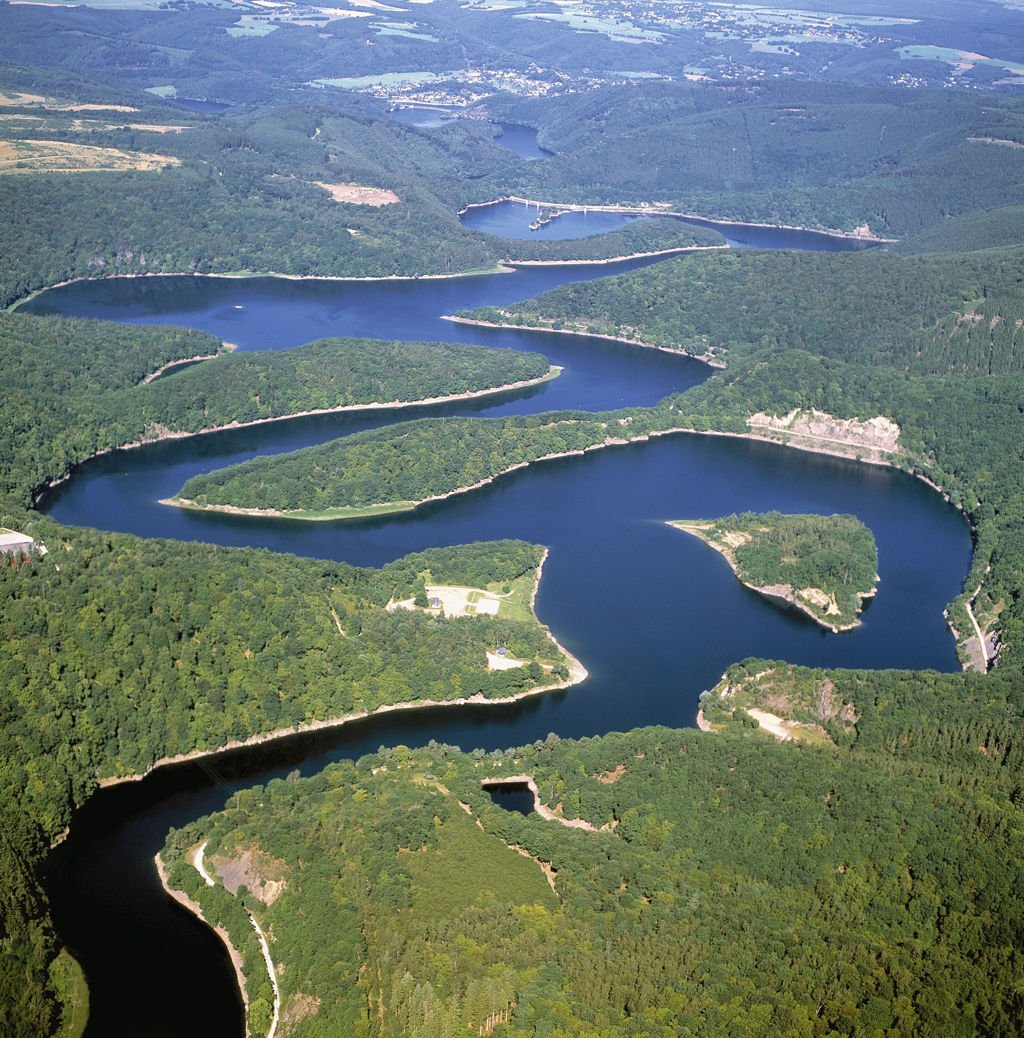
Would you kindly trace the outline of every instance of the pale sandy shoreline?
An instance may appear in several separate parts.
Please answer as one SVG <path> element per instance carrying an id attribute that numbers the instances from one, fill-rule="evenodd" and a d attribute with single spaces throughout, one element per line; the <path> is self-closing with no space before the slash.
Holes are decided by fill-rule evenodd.
<path id="1" fill-rule="evenodd" d="M 656 437 L 672 435 L 718 436 L 758 441 L 854 461 L 850 453 L 836 448 L 792 443 L 754 432 L 743 433 L 713 430 L 700 430 L 688 427 L 676 427 L 671 429 L 656 430 L 633 437 L 608 437 L 602 442 L 579 449 L 543 455 L 532 460 L 519 462 L 472 484 L 414 501 L 386 502 L 363 506 L 337 506 L 354 509 L 355 514 L 303 514 L 302 510 L 287 511 L 271 509 L 244 508 L 232 505 L 200 504 L 188 499 L 163 499 L 158 503 L 193 510 L 267 518 L 275 518 L 315 522 L 340 522 L 362 518 L 391 515 L 414 510 L 424 505 L 445 500 L 483 488 L 512 473 L 543 462 L 583 455 L 612 446 L 625 446 L 644 442 Z M 861 462 L 899 469 L 911 475 L 918 475 L 891 461 L 877 459 L 859 458 Z M 943 493 L 933 482 L 924 479 L 929 485 Z"/>
<path id="2" fill-rule="evenodd" d="M 167 869 L 159 853 L 153 857 L 161 885 L 169 897 L 195 916 L 206 926 L 217 935 L 225 947 L 235 973 L 237 986 L 247 1015 L 249 1006 L 249 1002 L 243 966 L 242 956 L 232 942 L 229 934 L 223 927 L 211 925 L 204 915 L 201 906 L 190 898 L 185 893 L 174 888 L 170 884 Z"/>
<path id="3" fill-rule="evenodd" d="M 837 634 L 852 630 L 861 625 L 860 618 L 845 624 L 831 623 L 823 617 L 819 615 L 798 599 L 790 588 L 779 585 L 757 585 L 743 579 L 739 574 L 734 557 L 725 547 L 708 537 L 703 529 L 685 521 L 668 520 L 665 525 L 695 537 L 725 559 L 737 580 L 745 587 L 766 597 L 778 599 L 795 608 L 813 620 L 825 629 Z M 874 597 L 877 592 L 877 587 L 873 587 L 869 592 L 857 594 L 861 600 Z"/>
<path id="4" fill-rule="evenodd" d="M 542 267 L 596 265 L 606 265 L 624 262 L 631 260 L 709 251 L 732 250 L 728 243 L 720 245 L 696 246 L 697 245 L 670 247 L 663 249 L 622 255 L 600 259 L 503 259 L 502 264 L 511 268 L 528 267 Z"/>
<path id="5" fill-rule="evenodd" d="M 158 758 L 141 772 L 98 779 L 97 785 L 101 789 L 142 780 L 159 768 L 186 763 L 230 751 L 252 747 L 290 736 L 339 727 L 353 722 L 394 712 L 446 707 L 501 705 L 509 705 L 532 696 L 567 688 L 583 679 L 587 673 L 580 662 L 567 653 L 570 661 L 570 678 L 566 681 L 530 688 L 506 697 L 489 698 L 479 694 L 447 700 L 423 700 L 381 705 L 371 710 L 356 711 L 336 717 L 317 721 L 301 722 L 295 726 L 280 728 L 264 733 L 258 733 L 241 740 L 230 740 L 221 746 Z M 574 674 L 581 675 L 574 679 Z"/>
<path id="6" fill-rule="evenodd" d="M 158 379 L 161 375 L 178 367 L 190 365 L 209 360 L 216 359 L 222 353 L 216 353 L 199 356 L 180 358 L 166 363 L 147 375 L 139 384 L 146 385 Z M 223 352 L 231 352 L 227 343 L 223 343 Z"/>
<path id="7" fill-rule="evenodd" d="M 413 501 L 382 502 L 363 506 L 338 506 L 333 510 L 325 510 L 312 514 L 300 509 L 290 510 L 247 508 L 224 504 L 200 504 L 190 499 L 176 498 L 160 499 L 158 503 L 195 511 L 312 522 L 340 522 L 363 518 L 392 515 L 415 510 L 427 504 L 439 502 L 483 488 L 512 473 L 542 462 L 583 455 L 607 446 L 628 444 L 648 439 L 646 435 L 632 440 L 621 438 L 607 438 L 604 442 L 580 449 L 543 455 L 532 460 L 519 462 L 469 485 Z M 342 510 L 351 510 L 352 514 L 330 514 Z M 689 430 L 670 430 L 681 432 Z"/>
<path id="8" fill-rule="evenodd" d="M 445 700 L 423 700 L 381 705 L 370 710 L 355 711 L 332 718 L 305 722 L 263 733 L 258 733 L 241 740 L 231 740 L 218 747 L 162 757 L 150 764 L 143 772 L 100 778 L 97 785 L 101 789 L 141 780 L 159 768 L 185 763 L 229 751 L 258 745 L 289 736 L 343 726 L 352 722 L 393 712 L 444 707 L 492 705 L 508 705 L 533 696 L 565 689 L 582 682 L 589 676 L 586 667 L 570 652 L 564 648 L 546 625 L 542 625 L 549 639 L 564 658 L 569 670 L 569 677 L 563 681 L 535 686 L 509 696 L 490 698 L 478 693 L 471 696 Z M 538 568 L 531 600 L 531 607 L 535 601 L 548 551 L 545 547 Z"/>
<path id="9" fill-rule="evenodd" d="M 505 330 L 537 332 L 592 338 L 655 350 L 699 361 L 715 369 L 726 369 L 726 364 L 712 356 L 694 353 L 683 348 L 663 345 L 647 341 L 599 333 L 584 332 L 573 329 L 557 329 L 541 325 L 504 324 L 454 315 L 441 315 L 441 319 L 459 324 Z"/>
<path id="10" fill-rule="evenodd" d="M 12 312 L 22 305 L 51 290 L 83 282 L 96 282 L 123 279 L 166 278 L 184 277 L 197 278 L 219 278 L 231 280 L 250 280 L 262 278 L 271 278 L 294 281 L 318 281 L 363 283 L 370 282 L 445 280 L 515 273 L 513 269 L 497 261 L 495 267 L 454 273 L 432 274 L 362 276 L 356 275 L 301 275 L 267 271 L 215 272 L 175 271 L 159 271 L 97 275 L 83 275 L 46 285 L 30 292 L 7 306 L 6 311 Z"/>

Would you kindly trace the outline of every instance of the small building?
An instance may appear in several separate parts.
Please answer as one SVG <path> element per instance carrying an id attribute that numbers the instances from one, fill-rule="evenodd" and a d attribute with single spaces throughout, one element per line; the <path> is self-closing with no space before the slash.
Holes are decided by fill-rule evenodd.
<path id="1" fill-rule="evenodd" d="M 441 607 L 442 603 L 440 598 L 436 596 L 429 597 L 429 604 L 431 608 L 437 608 Z"/>
<path id="2" fill-rule="evenodd" d="M 0 528 L 0 552 L 12 555 L 27 555 L 33 553 L 35 542 L 31 537 L 18 532 Z"/>

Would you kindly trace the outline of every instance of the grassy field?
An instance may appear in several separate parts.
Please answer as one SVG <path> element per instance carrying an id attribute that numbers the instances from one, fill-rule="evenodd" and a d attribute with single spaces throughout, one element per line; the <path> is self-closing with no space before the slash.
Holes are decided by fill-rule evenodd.
<path id="1" fill-rule="evenodd" d="M 0 173 L 52 173 L 56 172 L 75 173 L 83 172 L 150 171 L 161 169 L 168 165 L 181 165 L 177 158 L 142 152 L 128 152 L 112 148 L 104 148 L 60 141 L 36 140 L 0 140 Z"/>
<path id="2" fill-rule="evenodd" d="M 81 967 L 66 949 L 60 952 L 51 969 L 51 976 L 63 1008 L 61 1027 L 57 1038 L 80 1038 L 84 1033 L 89 1013 L 89 990 Z"/>

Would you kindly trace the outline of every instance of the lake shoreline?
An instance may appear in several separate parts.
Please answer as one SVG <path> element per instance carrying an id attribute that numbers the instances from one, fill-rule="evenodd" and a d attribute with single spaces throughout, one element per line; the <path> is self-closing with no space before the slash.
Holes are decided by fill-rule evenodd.
<path id="1" fill-rule="evenodd" d="M 77 462 L 64 474 L 34 489 L 31 495 L 34 506 L 47 491 L 54 489 L 70 479 L 75 469 L 94 460 L 121 450 L 131 450 L 166 441 L 178 440 L 310 417 L 362 411 L 411 409 L 417 407 L 428 407 L 460 402 L 537 386 L 557 378 L 564 369 L 557 365 L 550 365 L 547 373 L 534 379 L 528 379 L 495 387 L 411 401 L 372 402 L 363 404 L 340 405 L 334 408 L 316 409 L 242 422 L 235 421 L 222 425 L 208 427 L 194 432 L 165 430 L 157 435 L 143 440 L 137 440 L 100 450 Z M 168 499 L 160 503 L 174 503 Z"/>
<path id="2" fill-rule="evenodd" d="M 367 275 L 293 274 L 270 271 L 199 272 L 195 271 L 157 271 L 77 276 L 42 286 L 7 304 L 4 310 L 11 313 L 48 291 L 84 282 L 120 279 L 191 277 L 243 280 L 270 278 L 294 281 L 368 282 L 446 280 L 514 273 L 518 266 L 557 266 L 600 265 L 689 251 L 729 249 L 729 244 L 708 246 L 689 246 L 602 259 L 540 260 L 497 260 L 493 267 L 451 273 Z M 487 202 L 469 203 L 455 213 L 459 218 L 471 210 L 487 208 L 506 202 L 559 210 L 564 212 L 587 211 L 698 221 L 728 227 L 792 231 L 820 235 L 834 239 L 876 245 L 898 243 L 897 239 L 841 230 L 710 217 L 699 214 L 640 206 L 563 204 L 546 202 L 514 196 L 505 196 Z"/>
<path id="3" fill-rule="evenodd" d="M 541 325 L 504 324 L 456 315 L 441 315 L 441 319 L 454 323 L 496 329 L 548 333 L 592 338 L 654 350 L 699 361 L 714 369 L 724 370 L 728 365 L 709 354 L 697 354 L 680 347 L 673 347 L 646 341 L 607 334 L 577 331 L 573 329 L 558 329 Z M 714 246 L 710 248 L 718 249 L 723 247 Z"/>
<path id="4" fill-rule="evenodd" d="M 49 291 L 85 282 L 99 282 L 123 279 L 168 278 L 218 278 L 230 280 L 249 280 L 267 278 L 296 281 L 354 282 L 358 283 L 419 281 L 426 280 L 445 280 L 489 276 L 500 274 L 512 274 L 515 270 L 499 261 L 492 267 L 452 273 L 365 276 L 353 275 L 303 275 L 266 271 L 201 272 L 193 271 L 158 271 L 77 276 L 37 288 L 7 305 L 5 311 L 11 313 Z"/>
<path id="5" fill-rule="evenodd" d="M 549 260 L 541 259 L 521 260 L 508 258 L 502 261 L 503 265 L 513 268 L 528 267 L 543 267 L 597 265 L 607 265 L 639 259 L 671 256 L 698 252 L 734 250 L 728 243 L 720 245 L 709 245 L 703 246 L 695 245 L 671 247 L 665 249 L 635 253 L 600 259 L 573 259 L 563 260 L 553 259 Z"/>
<path id="6" fill-rule="evenodd" d="M 336 512 L 351 508 L 351 514 L 332 514 L 327 510 L 315 513 L 300 509 L 290 510 L 246 508 L 225 504 L 200 504 L 189 499 L 174 498 L 160 499 L 159 504 L 202 512 L 212 512 L 261 518 L 296 520 L 308 522 L 341 522 L 361 518 L 393 515 L 414 510 L 424 505 L 442 501 L 483 488 L 512 473 L 539 463 L 583 455 L 612 446 L 625 446 L 645 442 L 656 437 L 674 435 L 720 436 L 764 442 L 844 459 L 896 468 L 910 475 L 918 475 L 892 461 L 854 456 L 855 446 L 851 444 L 849 451 L 794 443 L 752 432 L 742 433 L 719 430 L 698 430 L 688 426 L 651 431 L 634 437 L 607 437 L 604 441 L 584 448 L 548 454 L 530 460 L 519 462 L 472 484 L 414 501 L 384 502 L 362 506 L 337 506 Z M 925 477 L 925 482 L 949 500 L 948 495 Z"/>
<path id="7" fill-rule="evenodd" d="M 194 916 L 217 936 L 225 947 L 236 977 L 236 983 L 243 1005 L 246 1019 L 248 1015 L 249 1001 L 241 954 L 232 942 L 230 935 L 223 927 L 212 925 L 206 918 L 200 905 L 183 892 L 171 886 L 166 865 L 158 852 L 154 857 L 154 861 L 160 883 L 167 895 L 184 909 Z"/>
<path id="8" fill-rule="evenodd" d="M 141 781 L 158 769 L 183 764 L 237 750 L 249 748 L 291 736 L 342 727 L 353 722 L 401 711 L 466 706 L 510 705 L 533 696 L 566 689 L 582 682 L 588 677 L 588 672 L 582 663 L 559 643 L 551 631 L 545 627 L 545 632 L 555 646 L 563 655 L 569 670 L 569 677 L 563 681 L 531 687 L 508 696 L 489 698 L 479 693 L 448 700 L 422 700 L 380 705 L 370 710 L 361 710 L 321 720 L 300 722 L 296 725 L 254 734 L 241 740 L 230 740 L 219 747 L 191 751 L 159 758 L 142 771 L 120 776 L 110 776 L 98 779 L 96 788 L 103 789 Z"/>
<path id="9" fill-rule="evenodd" d="M 775 598 L 788 604 L 813 620 L 823 628 L 837 634 L 850 631 L 861 625 L 859 617 L 850 623 L 840 624 L 831 623 L 798 599 L 790 585 L 757 585 L 745 580 L 740 576 L 735 558 L 726 547 L 706 536 L 706 529 L 685 521 L 668 520 L 665 525 L 695 537 L 725 559 L 737 580 L 743 586 L 768 598 Z M 868 592 L 856 593 L 861 601 L 874 597 L 877 592 L 877 585 Z"/>
<path id="10" fill-rule="evenodd" d="M 485 202 L 467 204 L 457 214 L 460 218 L 471 210 L 482 209 L 508 202 L 563 212 L 600 212 L 652 217 L 665 217 L 739 228 L 753 228 L 765 230 L 782 230 L 824 235 L 832 239 L 859 241 L 868 244 L 895 244 L 899 239 L 879 237 L 868 232 L 846 231 L 833 228 L 821 228 L 712 217 L 700 214 L 660 208 L 655 205 L 630 205 L 561 203 L 524 198 L 520 196 L 509 195 Z"/>

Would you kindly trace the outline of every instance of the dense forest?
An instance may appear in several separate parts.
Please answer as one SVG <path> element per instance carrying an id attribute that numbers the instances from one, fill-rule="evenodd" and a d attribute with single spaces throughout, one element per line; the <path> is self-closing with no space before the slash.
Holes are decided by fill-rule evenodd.
<path id="1" fill-rule="evenodd" d="M 651 221 L 582 241 L 509 241 L 463 229 L 455 213 L 463 201 L 456 185 L 518 160 L 468 122 L 436 137 L 395 122 L 308 105 L 241 117 L 229 123 L 186 125 L 181 133 L 148 133 L 126 129 L 71 131 L 58 125 L 45 132 L 33 121 L 21 132 L 29 141 L 62 141 L 167 156 L 169 164 L 155 171 L 96 172 L 76 178 L 75 192 L 67 192 L 67 174 L 43 172 L 0 178 L 0 208 L 21 215 L 0 230 L 0 306 L 6 306 L 43 287 L 73 278 L 168 272 L 198 273 L 254 271 L 306 276 L 408 277 L 492 269 L 502 260 L 600 259 L 722 241 L 716 233 L 674 221 Z M 379 206 L 336 202 L 324 185 L 356 183 L 392 193 L 399 201 Z"/>
<path id="2" fill-rule="evenodd" d="M 454 344 L 345 339 L 322 340 L 289 350 L 219 354 L 221 342 L 208 334 L 172 328 L 133 328 L 101 322 L 0 314 L 0 360 L 7 376 L 20 391 L 3 396 L 0 408 L 8 434 L 0 446 L 0 489 L 27 503 L 32 492 L 97 452 L 170 434 L 186 434 L 234 423 L 262 421 L 313 410 L 424 400 L 436 397 L 485 391 L 549 375 L 549 363 L 540 355 Z M 205 356 L 214 358 L 147 381 L 167 364 Z"/>
<path id="3" fill-rule="evenodd" d="M 905 236 L 942 223 L 948 217 L 1023 201 L 1024 181 L 1014 147 L 988 144 L 990 140 L 1014 142 L 1024 136 L 1021 109 L 1016 101 L 986 97 L 983 105 L 963 93 L 901 95 L 898 91 L 866 90 L 811 84 L 749 83 L 726 89 L 655 84 L 639 91 L 630 106 L 616 106 L 614 89 L 587 93 L 552 105 L 541 127 L 544 143 L 558 154 L 551 160 L 507 169 L 471 185 L 478 195 L 511 193 L 552 202 L 628 203 L 667 202 L 677 209 L 721 218 L 851 230 L 866 223 L 875 234 Z"/>
<path id="4" fill-rule="evenodd" d="M 651 728 L 576 742 L 556 739 L 487 755 L 438 746 L 412 752 L 401 747 L 303 779 L 282 780 L 234 796 L 226 811 L 171 834 L 164 854 L 174 865 L 171 879 L 246 943 L 245 907 L 271 936 L 285 1019 L 294 1035 L 455 1035 L 501 1017 L 503 1035 L 824 1035 L 1018 1034 L 1024 1023 L 1018 989 L 1021 972 L 1020 690 L 1001 678 L 807 671 L 752 660 L 726 675 L 733 683 L 770 671 L 776 707 L 786 693 L 835 716 L 839 742 L 818 747 L 776 744 L 738 716 L 726 717 L 719 735 Z M 530 776 L 554 819 L 511 813 L 493 804 L 481 782 Z M 272 1001 L 264 963 L 250 953 L 246 979 L 256 1027 Z M 206 868 L 230 880 L 237 897 L 203 884 L 187 853 L 204 840 Z M 584 820 L 592 830 L 563 828 L 558 820 Z"/>
<path id="5" fill-rule="evenodd" d="M 898 255 L 876 250 L 854 253 L 766 252 L 740 251 L 684 256 L 638 272 L 564 286 L 506 309 L 480 308 L 464 316 L 493 323 L 546 327 L 627 337 L 728 361 L 756 350 L 800 350 L 853 363 L 878 364 L 917 374 L 983 376 L 1024 370 L 1024 252 L 1018 247 L 955 254 Z"/>
<path id="6" fill-rule="evenodd" d="M 5 637 L 0 663 L 4 693 L 0 782 L 3 884 L 0 993 L 13 1034 L 44 1034 L 53 1026 L 46 971 L 55 948 L 36 874 L 47 846 L 102 777 L 142 772 L 158 759 L 395 703 L 450 700 L 466 697 L 502 698 L 568 678 L 565 662 L 537 621 L 486 615 L 452 619 L 384 607 L 391 599 L 422 595 L 426 573 L 435 581 L 478 586 L 509 583 L 536 570 L 542 549 L 512 541 L 430 550 L 374 571 L 267 552 L 158 541 L 59 526 L 46 518 L 6 513 L 3 521 L 13 521 L 49 549 L 46 557 L 6 561 L 0 568 Z M 527 665 L 509 670 L 489 671 L 485 654 L 501 644 Z"/>
<path id="7" fill-rule="evenodd" d="M 822 516 L 748 512 L 710 520 L 677 520 L 669 524 L 698 537 L 723 555 L 742 582 L 773 597 L 785 599 L 834 632 L 857 626 L 863 599 L 874 595 L 878 562 L 877 548 L 870 530 L 853 515 Z"/>
<path id="8" fill-rule="evenodd" d="M 173 501 L 201 507 L 239 507 L 317 516 L 326 513 L 340 518 L 368 507 L 385 506 L 404 509 L 434 497 L 451 494 L 542 458 L 587 450 L 610 441 L 625 442 L 665 422 L 664 414 L 638 411 L 609 414 L 571 412 L 486 419 L 465 418 L 423 419 L 358 433 L 320 445 L 280 455 L 266 456 L 189 478 Z"/>
<path id="9" fill-rule="evenodd" d="M 0 229 L 0 305 L 9 305 L 41 287 L 71 278 L 125 273 L 258 271 L 293 275 L 416 276 L 490 269 L 503 260 L 599 259 L 720 240 L 709 232 L 666 221 L 644 222 L 611 234 L 571 241 L 509 241 L 463 229 L 456 214 L 463 205 L 512 194 L 565 203 L 658 203 L 712 217 L 852 230 L 866 224 L 878 235 L 938 234 L 948 219 L 1024 203 L 1024 184 L 1015 148 L 986 142 L 1024 140 L 1024 112 L 1014 99 L 905 93 L 807 84 L 761 84 L 742 87 L 659 83 L 631 87 L 630 106 L 615 106 L 616 86 L 553 98 L 534 121 L 554 158 L 527 163 L 503 148 L 478 120 L 455 120 L 433 133 L 385 118 L 366 99 L 342 91 L 328 103 L 313 97 L 216 121 L 169 111 L 136 115 L 159 122 L 86 125 L 57 111 L 10 104 L 7 138 L 37 151 L 50 143 L 112 149 L 128 164 L 123 170 L 76 175 L 74 192 L 66 191 L 68 173 L 38 172 L 0 178 L 0 208 L 20 215 Z M 390 193 L 398 201 L 379 206 L 335 202 L 326 187 L 355 183 Z M 133 154 L 165 158 L 159 169 L 132 169 Z"/>

